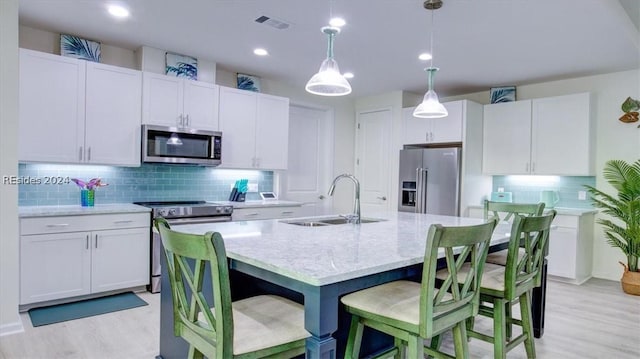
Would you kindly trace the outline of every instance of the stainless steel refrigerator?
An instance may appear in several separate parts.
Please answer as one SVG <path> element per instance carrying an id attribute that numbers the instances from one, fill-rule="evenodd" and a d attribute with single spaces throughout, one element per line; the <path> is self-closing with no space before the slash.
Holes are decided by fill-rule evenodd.
<path id="1" fill-rule="evenodd" d="M 461 148 L 457 147 L 448 147 L 446 148 L 431 148 L 409 149 L 400 150 L 399 169 L 399 211 L 457 216 L 459 215 Z"/>

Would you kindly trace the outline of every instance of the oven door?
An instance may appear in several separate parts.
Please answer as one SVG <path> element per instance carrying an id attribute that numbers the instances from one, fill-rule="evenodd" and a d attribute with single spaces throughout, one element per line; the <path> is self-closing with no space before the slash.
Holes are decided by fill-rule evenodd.
<path id="1" fill-rule="evenodd" d="M 149 125 L 142 125 L 142 162 L 163 163 L 194 164 L 213 166 L 218 166 L 221 162 L 221 155 L 222 137 L 221 132 L 198 130 L 194 129 Z"/>
<path id="2" fill-rule="evenodd" d="M 163 255 L 160 234 L 152 227 L 151 265 L 151 275 L 150 284 L 148 290 L 153 293 L 159 293 L 161 289 L 161 261 L 160 256 Z M 210 223 L 227 222 L 231 221 L 231 215 L 225 215 L 223 216 L 204 217 L 184 218 L 179 218 L 167 219 L 167 221 L 170 225 L 187 224 Z"/>

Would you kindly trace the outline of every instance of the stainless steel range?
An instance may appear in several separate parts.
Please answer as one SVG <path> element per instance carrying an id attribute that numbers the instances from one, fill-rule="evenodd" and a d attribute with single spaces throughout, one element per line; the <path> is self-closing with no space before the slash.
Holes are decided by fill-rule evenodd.
<path id="1" fill-rule="evenodd" d="M 135 204 L 144 206 L 152 209 L 152 218 L 161 217 L 165 218 L 170 225 L 221 222 L 226 222 L 231 221 L 233 207 L 228 205 L 223 205 L 202 201 L 174 201 L 168 202 L 157 201 L 155 202 L 135 202 Z M 161 287 L 161 268 L 160 264 L 161 248 L 161 240 L 159 234 L 155 231 L 152 224 L 151 233 L 151 272 L 150 284 L 147 289 L 153 293 L 160 292 Z"/>

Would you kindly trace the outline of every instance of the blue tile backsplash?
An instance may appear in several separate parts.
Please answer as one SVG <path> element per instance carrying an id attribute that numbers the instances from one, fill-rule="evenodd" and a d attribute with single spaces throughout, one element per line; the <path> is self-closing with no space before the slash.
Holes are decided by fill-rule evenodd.
<path id="1" fill-rule="evenodd" d="M 555 207 L 584 208 L 593 208 L 587 193 L 587 200 L 578 200 L 578 191 L 585 191 L 583 185 L 588 185 L 595 186 L 595 177 L 585 176 L 493 176 L 493 191 L 498 191 L 499 188 L 503 188 L 505 192 L 512 192 L 514 202 L 534 203 L 540 201 L 540 191 L 545 190 L 553 190 L 558 191 L 559 197 L 559 201 Z"/>
<path id="2" fill-rule="evenodd" d="M 144 164 L 140 167 L 127 167 L 37 164 L 20 164 L 18 174 L 22 182 L 42 182 L 38 184 L 19 184 L 19 206 L 42 205 L 67 205 L 80 204 L 80 189 L 72 182 L 68 182 L 66 178 L 77 178 L 85 180 L 99 176 L 108 186 L 98 188 L 95 193 L 95 204 L 147 201 L 196 200 L 219 201 L 227 200 L 233 183 L 238 179 L 245 178 L 251 183 L 257 183 L 259 192 L 273 191 L 273 171 L 236 170 L 218 169 L 210 167 L 152 164 Z M 59 178 L 68 183 L 58 184 L 45 184 L 46 179 Z M 258 192 L 248 192 L 246 200 L 260 200 Z"/>

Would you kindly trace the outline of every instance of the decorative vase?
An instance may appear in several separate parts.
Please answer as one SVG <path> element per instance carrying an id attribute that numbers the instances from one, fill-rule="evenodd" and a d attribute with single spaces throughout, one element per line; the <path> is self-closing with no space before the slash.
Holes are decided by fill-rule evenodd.
<path id="1" fill-rule="evenodd" d="M 84 189 L 82 190 L 81 191 L 81 206 L 86 207 L 90 207 L 94 206 L 94 202 L 95 190 L 90 190 Z"/>
<path id="2" fill-rule="evenodd" d="M 624 272 L 621 281 L 622 288 L 625 293 L 633 295 L 640 296 L 640 272 L 635 272 L 629 271 L 628 267 L 624 263 L 620 262 L 624 268 Z"/>

